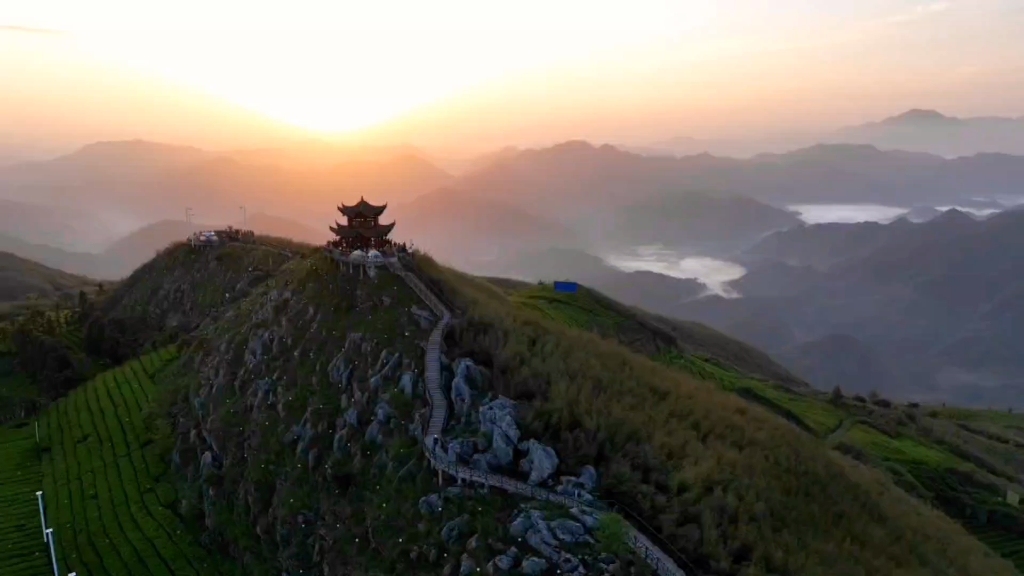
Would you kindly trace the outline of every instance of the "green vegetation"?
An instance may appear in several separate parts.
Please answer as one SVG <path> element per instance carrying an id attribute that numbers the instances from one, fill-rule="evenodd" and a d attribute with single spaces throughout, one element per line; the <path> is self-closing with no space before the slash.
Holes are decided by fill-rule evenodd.
<path id="1" fill-rule="evenodd" d="M 25 422 L 17 427 L 0 427 L 0 511 L 0 571 L 6 576 L 39 576 L 51 572 L 50 557 L 42 536 L 37 500 L 35 493 L 43 487 L 43 478 L 34 428 Z"/>
<path id="2" fill-rule="evenodd" d="M 377 357 L 387 348 L 419 363 L 423 355 L 417 346 L 428 331 L 403 311 L 418 299 L 386 272 L 373 282 L 338 273 L 322 254 L 286 254 L 260 246 L 233 245 L 201 253 L 173 246 L 122 284 L 103 308 L 105 327 L 124 321 L 131 346 L 144 345 L 172 325 L 184 336 L 185 357 L 151 384 L 133 388 L 129 376 L 153 369 L 151 357 L 77 389 L 48 412 L 44 473 L 66 497 L 54 512 L 57 524 L 83 525 L 86 537 L 61 548 L 92 574 L 125 566 L 152 574 L 206 558 L 184 534 L 165 527 L 166 540 L 157 540 L 163 507 L 175 503 L 186 525 L 202 527 L 204 545 L 227 550 L 251 575 L 298 573 L 325 565 L 340 573 L 437 573 L 450 562 L 438 540 L 440 525 L 464 513 L 484 540 L 500 531 L 514 504 L 501 493 L 458 500 L 435 518 L 418 513 L 416 501 L 431 490 L 431 474 L 406 428 L 425 400 L 395 400 L 393 376 L 375 389 L 367 384 Z M 576 295 L 556 294 L 545 286 L 502 287 L 446 269 L 419 254 L 416 271 L 459 312 L 446 339 L 447 356 L 469 356 L 489 371 L 492 391 L 521 402 L 524 433 L 556 448 L 564 473 L 592 463 L 601 479 L 599 497 L 623 504 L 693 561 L 699 572 L 718 574 L 857 574 L 1004 575 L 1015 571 L 949 517 L 978 533 L 1003 517 L 994 490 L 1009 472 L 1001 463 L 966 457 L 956 424 L 917 413 L 856 403 L 813 391 L 761 353 L 703 327 L 638 313 L 585 289 Z M 351 435 L 336 423 L 350 406 L 370 411 L 389 392 L 396 421 L 380 445 L 366 440 L 362 426 Z M 328 376 L 328 365 L 342 354 L 356 369 L 348 390 Z M 156 396 L 161 419 L 133 418 L 130 399 Z M 165 475 L 159 455 L 172 444 L 176 475 Z M 1010 558 L 1014 548 L 994 533 L 984 541 Z M 603 526 L 601 542 L 614 548 L 616 526 Z M 964 498 L 975 507 L 956 516 L 949 511 Z M 365 344 L 348 351 L 347 337 L 357 332 Z M 905 490 L 936 505 L 944 514 L 908 496 Z"/>
<path id="3" fill-rule="evenodd" d="M 34 492 L 42 488 L 45 494 L 47 522 L 54 530 L 61 573 L 76 571 L 81 575 L 141 575 L 216 574 L 216 565 L 190 535 L 169 506 L 177 499 L 172 494 L 160 496 L 167 486 L 160 483 L 167 473 L 165 432 L 147 416 L 147 407 L 156 391 L 151 377 L 177 355 L 173 348 L 165 348 L 98 376 L 51 405 L 39 418 L 41 445 L 35 446 L 34 426 L 0 431 L 0 456 L 4 462 L 4 474 L 20 470 L 17 482 L 0 481 L 0 501 L 15 503 L 16 514 L 0 516 L 0 534 L 11 534 L 10 546 L 0 549 L 0 563 L 6 576 L 11 566 L 24 566 L 22 574 L 44 574 L 49 565 L 48 553 L 39 539 L 38 518 Z"/>
<path id="4" fill-rule="evenodd" d="M 846 401 L 840 390 L 828 395 L 812 390 L 780 385 L 763 379 L 750 377 L 710 356 L 686 353 L 680 348 L 664 349 L 653 355 L 642 347 L 632 346 L 637 351 L 646 354 L 659 362 L 713 383 L 767 409 L 814 436 L 826 439 L 839 450 L 886 473 L 898 487 L 938 508 L 963 525 L 998 554 L 1024 569 L 1024 515 L 1001 498 L 1024 470 L 1024 416 L 1005 412 L 947 408 L 906 412 L 874 394 L 874 405 Z M 555 293 L 544 286 L 505 286 L 504 291 L 514 303 L 570 327 L 611 335 L 603 326 L 617 327 L 635 322 L 616 309 L 605 308 L 605 302 L 585 289 L 576 294 Z M 952 433 L 931 420 L 935 418 L 956 423 Z"/>
<path id="5" fill-rule="evenodd" d="M 604 552 L 619 555 L 625 555 L 630 550 L 627 541 L 628 533 L 628 524 L 620 515 L 613 513 L 606 513 L 599 518 L 599 522 L 595 532 L 600 547 Z"/>
<path id="6" fill-rule="evenodd" d="M 680 369 L 650 359 L 672 349 L 649 344 L 654 335 L 633 345 L 618 335 L 606 335 L 649 357 L 644 358 L 598 336 L 607 316 L 589 323 L 581 320 L 588 303 L 573 307 L 548 299 L 542 316 L 516 293 L 512 296 L 484 281 L 440 267 L 422 255 L 417 260 L 422 272 L 464 313 L 448 339 L 462 351 L 488 360 L 500 393 L 530 403 L 527 429 L 565 455 L 567 469 L 593 462 L 604 481 L 602 495 L 625 504 L 692 559 L 700 570 L 721 574 L 760 573 L 795 574 L 1011 574 L 1014 570 L 943 515 L 909 497 L 887 477 L 829 451 L 824 442 L 780 420 L 775 414 L 723 390 L 723 385 L 710 386 Z M 784 397 L 781 389 L 755 391 L 801 418 L 803 428 L 824 434 L 838 428 L 844 412 L 821 397 Z M 756 357 L 736 345 L 719 347 L 728 358 L 696 355 L 696 346 L 673 341 L 680 355 L 694 357 L 692 365 L 741 389 L 750 381 L 731 368 Z M 772 368 L 761 362 L 759 373 Z"/>

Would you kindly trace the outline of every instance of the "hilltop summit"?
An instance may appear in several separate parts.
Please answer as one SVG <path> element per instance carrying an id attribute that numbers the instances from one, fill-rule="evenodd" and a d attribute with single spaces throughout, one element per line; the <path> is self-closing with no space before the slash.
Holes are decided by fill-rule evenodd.
<path id="1" fill-rule="evenodd" d="M 426 422 L 423 351 L 438 318 L 412 287 L 384 268 L 371 278 L 340 269 L 319 249 L 256 242 L 200 252 L 173 245 L 129 277 L 105 303 L 100 322 L 131 319 L 142 340 L 173 331 L 187 344 L 181 361 L 159 381 L 173 432 L 171 461 L 181 484 L 181 514 L 249 571 L 328 573 L 435 573 L 491 566 L 547 567 L 610 573 L 643 564 L 624 553 L 601 556 L 610 536 L 578 510 L 550 509 L 500 491 L 481 493 L 465 487 L 440 489 L 418 445 Z M 444 433 L 448 457 L 556 491 L 578 486 L 609 503 L 698 573 L 744 574 L 755 568 L 778 574 L 833 573 L 839 567 L 873 573 L 1010 575 L 1011 570 L 949 520 L 896 489 L 890 481 L 832 453 L 812 435 L 728 390 L 755 390 L 758 381 L 726 376 L 750 360 L 750 352 L 707 328 L 689 327 L 689 346 L 667 329 L 656 347 L 644 346 L 651 324 L 601 300 L 523 293 L 511 283 L 503 287 L 442 267 L 420 253 L 408 270 L 453 311 L 439 360 L 451 413 Z M 609 339 L 627 321 L 638 338 Z M 501 435 L 488 424 L 494 410 L 501 412 Z"/>

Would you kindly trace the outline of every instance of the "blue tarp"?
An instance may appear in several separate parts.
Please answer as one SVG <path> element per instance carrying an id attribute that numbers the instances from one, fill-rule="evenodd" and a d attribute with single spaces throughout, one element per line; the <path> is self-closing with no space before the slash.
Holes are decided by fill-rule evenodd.
<path id="1" fill-rule="evenodd" d="M 555 291 L 562 292 L 576 292 L 578 286 L 576 282 L 560 281 L 555 281 L 553 284 Z"/>

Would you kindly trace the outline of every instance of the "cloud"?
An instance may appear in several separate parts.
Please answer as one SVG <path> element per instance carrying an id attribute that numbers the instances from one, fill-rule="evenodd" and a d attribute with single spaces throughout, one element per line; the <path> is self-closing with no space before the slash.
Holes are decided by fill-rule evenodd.
<path id="1" fill-rule="evenodd" d="M 64 31 L 51 29 L 13 25 L 0 25 L 0 33 L 10 32 L 13 33 L 42 34 L 64 34 Z"/>

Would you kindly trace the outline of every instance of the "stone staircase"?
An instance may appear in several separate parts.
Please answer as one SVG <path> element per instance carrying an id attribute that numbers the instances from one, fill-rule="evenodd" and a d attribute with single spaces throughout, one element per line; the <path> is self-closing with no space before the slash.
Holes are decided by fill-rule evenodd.
<path id="1" fill-rule="evenodd" d="M 425 382 L 430 408 L 430 416 L 423 442 L 424 451 L 433 468 L 450 475 L 461 481 L 473 482 L 529 497 L 538 500 L 544 500 L 570 507 L 601 509 L 602 504 L 569 497 L 498 474 L 484 472 L 467 466 L 449 461 L 444 453 L 439 450 L 439 443 L 447 417 L 448 405 L 443 390 L 440 366 L 441 347 L 444 334 L 451 319 L 450 312 L 440 299 L 432 292 L 414 275 L 408 272 L 396 258 L 386 258 L 386 264 L 391 271 L 403 279 L 437 315 L 439 319 L 429 337 L 426 349 L 425 370 Z M 685 572 L 661 549 L 646 536 L 630 524 L 628 528 L 627 544 L 661 576 L 686 576 Z"/>

